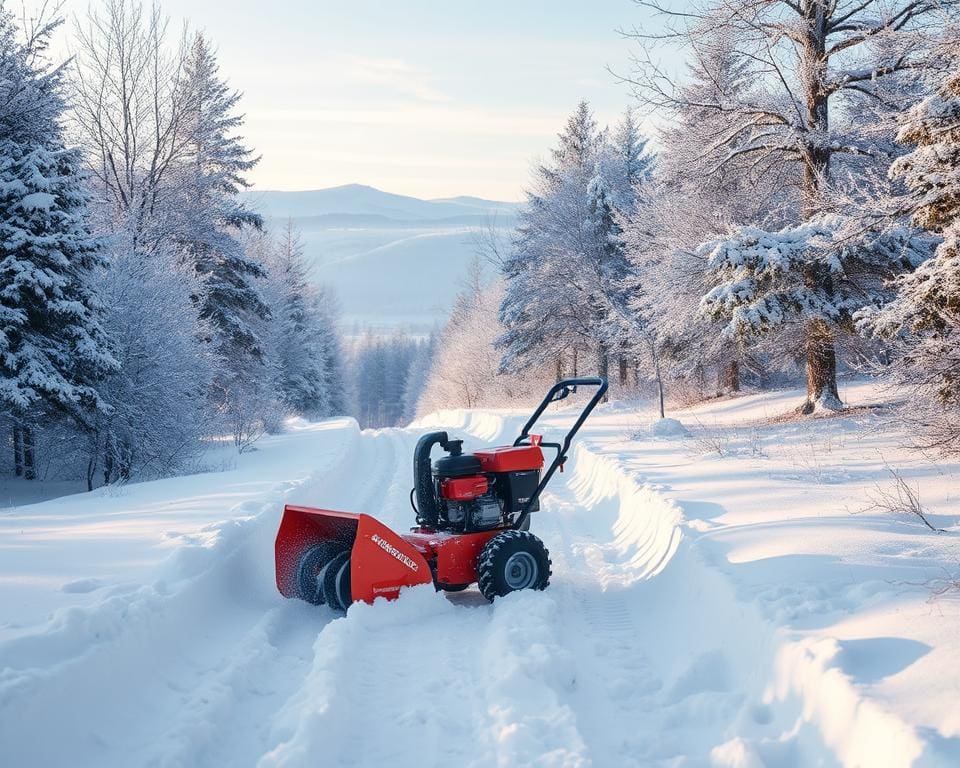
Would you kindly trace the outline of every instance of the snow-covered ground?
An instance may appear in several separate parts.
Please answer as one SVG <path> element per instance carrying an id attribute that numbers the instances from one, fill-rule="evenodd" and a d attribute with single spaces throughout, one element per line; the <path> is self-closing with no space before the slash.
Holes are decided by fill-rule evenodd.
<path id="1" fill-rule="evenodd" d="M 525 414 L 463 411 L 435 415 L 407 430 L 360 431 L 348 419 L 309 427 L 263 442 L 233 470 L 126 487 L 120 495 L 82 494 L 0 514 L 0 765 L 661 766 L 875 767 L 960 765 L 960 599 L 958 551 L 960 466 L 909 453 L 888 432 L 885 410 L 862 407 L 840 418 L 797 421 L 777 418 L 800 400 L 797 392 L 745 396 L 671 413 L 681 426 L 654 423 L 650 413 L 621 403 L 605 406 L 588 423 L 563 476 L 558 475 L 532 525 L 552 552 L 554 576 L 547 592 L 514 594 L 490 606 L 473 590 L 445 597 L 428 588 L 408 589 L 396 603 L 355 604 L 345 617 L 277 596 L 273 581 L 272 540 L 284 500 L 368 512 L 401 529 L 409 524 L 412 445 L 426 427 L 444 426 L 468 438 L 468 446 L 512 440 Z M 893 482 L 887 466 L 917 487 L 939 535 L 909 516 L 868 509 Z M 842 393 L 853 406 L 881 401 L 877 388 L 861 383 Z M 571 412 L 559 409 L 547 416 L 548 435 L 569 423 Z"/>

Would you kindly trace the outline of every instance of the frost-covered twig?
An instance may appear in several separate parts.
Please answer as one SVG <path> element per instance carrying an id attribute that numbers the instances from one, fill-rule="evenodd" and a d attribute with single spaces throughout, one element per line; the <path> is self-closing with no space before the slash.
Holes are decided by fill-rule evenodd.
<path id="1" fill-rule="evenodd" d="M 879 511 L 894 514 L 909 514 L 918 518 L 927 528 L 937 533 L 949 533 L 944 529 L 935 527 L 928 519 L 929 511 L 923 505 L 920 499 L 919 486 L 913 487 L 908 483 L 897 470 L 888 466 L 887 470 L 894 480 L 893 487 L 888 489 L 878 485 L 874 493 L 870 496 L 872 503 L 865 511 Z"/>

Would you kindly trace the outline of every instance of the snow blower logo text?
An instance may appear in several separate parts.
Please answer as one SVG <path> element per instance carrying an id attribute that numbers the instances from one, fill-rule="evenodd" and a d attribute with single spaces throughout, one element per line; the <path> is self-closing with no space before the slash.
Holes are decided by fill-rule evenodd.
<path id="1" fill-rule="evenodd" d="M 372 541 L 387 553 L 403 563 L 409 568 L 414 571 L 418 571 L 418 564 L 406 555 L 401 552 L 394 546 L 375 533 L 372 537 Z"/>

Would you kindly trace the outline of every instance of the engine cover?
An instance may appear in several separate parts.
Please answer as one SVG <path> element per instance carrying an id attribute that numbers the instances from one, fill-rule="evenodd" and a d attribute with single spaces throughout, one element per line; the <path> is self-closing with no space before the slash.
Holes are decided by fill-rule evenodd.
<path id="1" fill-rule="evenodd" d="M 481 474 L 472 476 L 444 479 L 440 481 L 440 494 L 445 499 L 459 501 L 470 501 L 486 494 L 489 486 L 487 478 Z"/>
<path id="2" fill-rule="evenodd" d="M 488 473 L 499 473 L 529 470 L 541 470 L 544 464 L 544 458 L 541 448 L 536 445 L 523 445 L 519 446 L 508 446 L 476 451 L 473 455 L 478 459 L 482 471 Z"/>

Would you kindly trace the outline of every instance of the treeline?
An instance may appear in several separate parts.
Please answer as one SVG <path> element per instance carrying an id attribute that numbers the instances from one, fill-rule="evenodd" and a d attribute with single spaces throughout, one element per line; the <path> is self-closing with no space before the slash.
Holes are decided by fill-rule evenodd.
<path id="1" fill-rule="evenodd" d="M 0 469 L 33 480 L 38 474 L 85 478 L 89 487 L 131 477 L 172 473 L 191 463 L 207 437 L 229 434 L 241 450 L 288 415 L 323 416 L 344 411 L 341 353 L 332 298 L 307 283 L 299 240 L 291 228 L 272 237 L 238 195 L 258 158 L 240 137 L 239 96 L 220 74 L 214 50 L 201 33 L 172 37 L 161 11 L 123 0 L 107 0 L 78 22 L 72 44 L 76 55 L 65 65 L 53 66 L 46 52 L 60 21 L 40 18 L 25 29 L 0 5 L 0 428 L 8 443 Z"/>
<path id="2" fill-rule="evenodd" d="M 636 69 L 629 78 L 639 103 L 614 130 L 599 130 L 586 102 L 571 115 L 548 159 L 536 168 L 516 238 L 502 259 L 502 295 L 496 339 L 501 372 L 606 373 L 624 379 L 632 369 L 671 388 L 707 394 L 738 389 L 743 377 L 759 384 L 782 372 L 804 374 L 808 391 L 801 413 L 840 409 L 837 368 L 880 370 L 912 394 L 904 414 L 915 418 L 933 445 L 960 449 L 960 103 L 960 38 L 957 3 L 867 2 L 711 2 L 697 11 L 638 1 L 664 22 L 648 35 L 637 31 Z M 664 42 L 688 52 L 687 76 L 676 78 L 657 65 L 656 46 Z M 655 159 L 636 126 L 640 112 L 662 123 Z"/>

